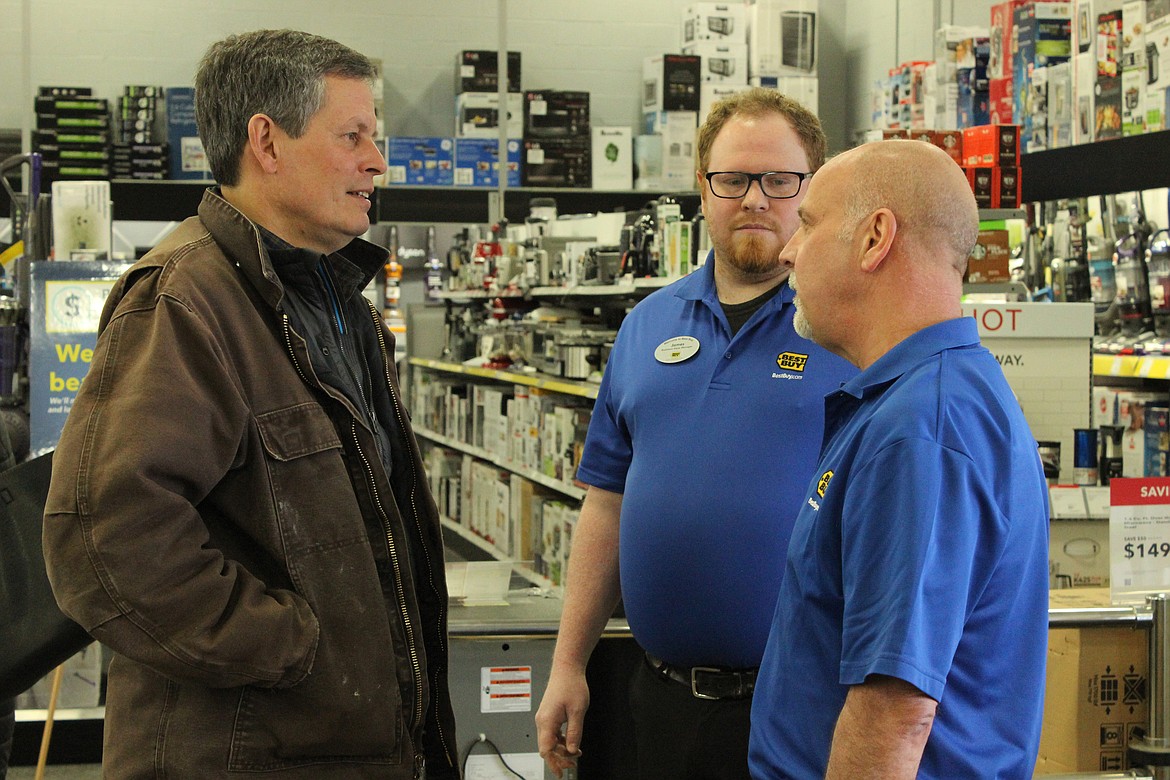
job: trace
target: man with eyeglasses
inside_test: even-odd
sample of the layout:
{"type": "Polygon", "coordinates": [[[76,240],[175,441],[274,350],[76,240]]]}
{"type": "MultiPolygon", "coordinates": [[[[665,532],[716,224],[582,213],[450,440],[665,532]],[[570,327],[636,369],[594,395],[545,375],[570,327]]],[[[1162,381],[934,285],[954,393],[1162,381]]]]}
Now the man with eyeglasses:
{"type": "Polygon", "coordinates": [[[537,716],[539,750],[558,777],[581,751],[583,718],[589,703],[585,664],[619,598],[646,660],[634,670],[630,691],[639,780],[740,780],[748,777],[747,752],[752,690],[771,622],[792,525],[817,458],[822,437],[823,397],[857,372],[853,366],[794,333],[792,294],[778,255],[798,226],[796,211],[814,171],[824,162],[826,141],[816,116],[774,89],[751,89],[716,103],[698,134],[697,183],[714,249],[701,269],[641,301],[622,322],[599,392],[577,478],[589,485],[574,537],[563,614],[549,683],[537,716]]]}

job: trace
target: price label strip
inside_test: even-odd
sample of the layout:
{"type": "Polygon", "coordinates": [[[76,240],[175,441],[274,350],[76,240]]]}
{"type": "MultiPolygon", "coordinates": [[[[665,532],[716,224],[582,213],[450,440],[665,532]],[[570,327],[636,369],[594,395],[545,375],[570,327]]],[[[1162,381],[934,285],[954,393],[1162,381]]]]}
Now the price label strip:
{"type": "Polygon", "coordinates": [[[1170,592],[1170,478],[1146,478],[1118,479],[1110,480],[1110,566],[1111,598],[1114,604],[1144,604],[1145,595],[1170,592]]]}

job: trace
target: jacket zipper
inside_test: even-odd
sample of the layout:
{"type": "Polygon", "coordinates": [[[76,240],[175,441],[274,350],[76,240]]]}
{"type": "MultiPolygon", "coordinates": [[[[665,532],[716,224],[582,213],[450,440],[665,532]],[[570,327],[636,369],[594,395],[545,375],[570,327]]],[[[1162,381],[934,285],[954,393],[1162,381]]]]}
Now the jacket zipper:
{"type": "MultiPolygon", "coordinates": [[[[394,573],[397,602],[405,631],[414,687],[414,712],[410,730],[421,724],[423,712],[422,683],[422,674],[412,622],[407,608],[396,546],[369,460],[361,446],[356,431],[356,421],[351,420],[350,433],[362,463],[384,533],[394,573]]],[[[291,341],[291,327],[288,315],[284,314],[282,318],[286,345],[295,368],[304,382],[313,386],[299,364],[291,341]]],[[[398,405],[391,387],[391,394],[397,409],[398,405]]],[[[378,329],[378,339],[385,347],[378,329]]],[[[412,508],[414,503],[412,487],[412,508]]]]}
{"type": "MultiPolygon", "coordinates": [[[[373,318],[379,347],[382,354],[385,378],[400,428],[403,432],[407,430],[400,403],[391,380],[389,368],[391,362],[388,348],[384,338],[382,328],[384,323],[376,307],[367,300],[369,310],[373,318]]],[[[447,602],[439,594],[434,582],[434,564],[424,542],[420,546],[426,559],[427,570],[430,574],[427,581],[439,606],[439,616],[440,626],[446,622],[447,602]]],[[[410,459],[411,480],[410,503],[414,521],[420,540],[425,538],[419,520],[419,515],[416,498],[416,489],[418,478],[412,454],[410,459]]],[[[435,721],[439,740],[451,766],[455,765],[454,753],[448,744],[440,719],[436,713],[435,721]]],[[[445,633],[440,630],[438,638],[443,655],[447,658],[448,652],[445,633]]],[[[438,691],[438,676],[437,671],[432,674],[431,691],[438,691]]]]}

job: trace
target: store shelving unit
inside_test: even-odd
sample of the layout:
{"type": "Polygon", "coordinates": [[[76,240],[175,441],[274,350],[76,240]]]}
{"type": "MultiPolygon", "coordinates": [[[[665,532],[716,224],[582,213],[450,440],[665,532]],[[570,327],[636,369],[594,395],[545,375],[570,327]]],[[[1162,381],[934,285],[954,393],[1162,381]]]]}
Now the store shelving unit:
{"type": "Polygon", "coordinates": [[[493,369],[425,358],[410,358],[409,363],[413,366],[444,372],[478,377],[504,383],[517,384],[538,388],[557,393],[593,399],[597,397],[598,387],[596,383],[553,377],[539,372],[493,369]]]}

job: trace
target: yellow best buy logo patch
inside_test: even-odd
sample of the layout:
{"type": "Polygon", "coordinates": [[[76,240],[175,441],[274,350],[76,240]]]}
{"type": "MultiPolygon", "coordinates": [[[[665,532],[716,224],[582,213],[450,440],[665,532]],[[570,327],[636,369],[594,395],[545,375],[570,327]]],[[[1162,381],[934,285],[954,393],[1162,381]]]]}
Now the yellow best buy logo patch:
{"type": "Polygon", "coordinates": [[[777,363],[780,368],[784,370],[790,370],[799,372],[803,372],[809,355],[800,353],[788,352],[784,352],[777,356],[777,363]]]}
{"type": "Polygon", "coordinates": [[[817,494],[822,498],[824,497],[828,486],[832,478],[834,473],[832,470],[828,470],[819,479],[817,487],[817,494]]]}

